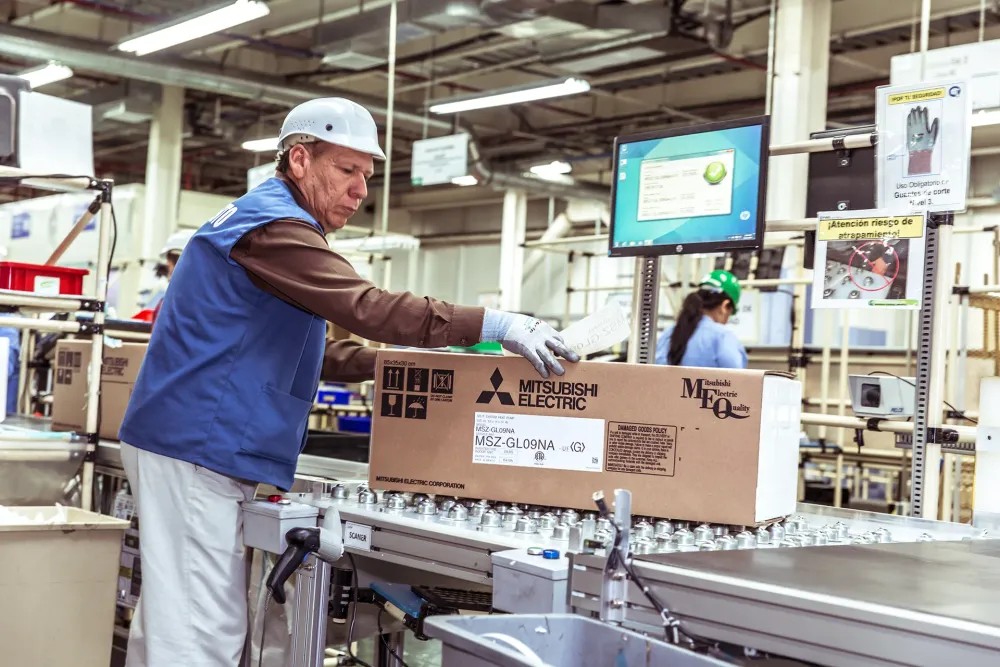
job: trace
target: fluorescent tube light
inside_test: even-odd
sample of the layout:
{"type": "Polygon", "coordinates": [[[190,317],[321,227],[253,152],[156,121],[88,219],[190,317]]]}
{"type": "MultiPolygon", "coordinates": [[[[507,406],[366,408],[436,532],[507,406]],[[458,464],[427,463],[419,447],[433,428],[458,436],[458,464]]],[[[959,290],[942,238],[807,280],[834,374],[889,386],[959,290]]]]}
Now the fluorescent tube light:
{"type": "Polygon", "coordinates": [[[265,138],[244,141],[241,145],[242,148],[248,151],[257,152],[267,152],[271,151],[276,152],[278,149],[278,137],[269,137],[265,138]]]}
{"type": "Polygon", "coordinates": [[[581,93],[590,91],[590,84],[585,80],[574,78],[567,78],[559,80],[510,89],[501,90],[472,97],[468,97],[435,103],[430,106],[429,111],[436,114],[446,114],[478,109],[509,105],[581,93]]]}
{"type": "Polygon", "coordinates": [[[557,176],[568,174],[573,170],[569,163],[562,161],[554,161],[549,163],[536,165],[530,168],[531,173],[542,178],[557,176]]]}
{"type": "Polygon", "coordinates": [[[464,187],[469,186],[473,186],[478,185],[478,180],[475,176],[471,175],[466,175],[464,176],[456,177],[452,179],[451,183],[455,185],[464,187]]]}
{"type": "Polygon", "coordinates": [[[48,63],[46,65],[26,70],[17,74],[18,77],[27,80],[33,90],[43,86],[56,82],[67,79],[73,76],[73,70],[65,65],[54,63],[48,63]]]}
{"type": "Polygon", "coordinates": [[[189,17],[146,33],[125,40],[116,47],[120,50],[141,56],[229,29],[236,26],[268,15],[271,11],[266,3],[258,0],[235,0],[231,4],[189,17]]]}

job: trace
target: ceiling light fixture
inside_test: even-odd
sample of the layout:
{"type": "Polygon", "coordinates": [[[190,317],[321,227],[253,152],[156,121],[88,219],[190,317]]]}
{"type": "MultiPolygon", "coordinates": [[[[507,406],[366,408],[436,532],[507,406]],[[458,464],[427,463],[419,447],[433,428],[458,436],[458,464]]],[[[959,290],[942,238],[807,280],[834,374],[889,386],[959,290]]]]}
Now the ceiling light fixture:
{"type": "Polygon", "coordinates": [[[48,63],[48,64],[20,72],[16,76],[27,81],[33,90],[43,86],[70,78],[74,74],[72,69],[64,65],[53,62],[48,63]]]}
{"type": "Polygon", "coordinates": [[[141,56],[216,33],[268,15],[271,11],[266,3],[258,0],[236,0],[229,4],[186,17],[130,38],[118,44],[117,49],[141,56]]]}
{"type": "Polygon", "coordinates": [[[464,176],[456,177],[452,179],[451,183],[455,185],[465,187],[478,185],[478,180],[475,176],[471,175],[466,175],[464,176]]]}
{"type": "Polygon", "coordinates": [[[255,152],[276,152],[278,149],[278,137],[268,137],[266,138],[256,139],[244,141],[240,146],[245,150],[255,152]]]}
{"type": "Polygon", "coordinates": [[[562,161],[554,161],[549,163],[536,165],[530,168],[530,172],[535,175],[544,178],[552,176],[559,176],[568,174],[572,171],[572,167],[568,162],[562,161]]]}
{"type": "Polygon", "coordinates": [[[582,93],[590,90],[590,84],[585,80],[571,77],[513,88],[500,90],[478,95],[450,99],[431,104],[429,111],[435,114],[447,114],[486,108],[516,104],[582,93]]]}

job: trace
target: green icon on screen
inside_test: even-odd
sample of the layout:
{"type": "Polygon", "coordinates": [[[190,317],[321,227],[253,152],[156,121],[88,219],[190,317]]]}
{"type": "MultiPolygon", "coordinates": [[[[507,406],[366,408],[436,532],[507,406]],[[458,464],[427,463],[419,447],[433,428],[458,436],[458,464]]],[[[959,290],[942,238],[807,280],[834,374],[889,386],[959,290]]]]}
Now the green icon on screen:
{"type": "Polygon", "coordinates": [[[725,166],[721,161],[715,161],[708,164],[704,173],[704,178],[709,184],[716,185],[723,181],[727,174],[725,166]]]}

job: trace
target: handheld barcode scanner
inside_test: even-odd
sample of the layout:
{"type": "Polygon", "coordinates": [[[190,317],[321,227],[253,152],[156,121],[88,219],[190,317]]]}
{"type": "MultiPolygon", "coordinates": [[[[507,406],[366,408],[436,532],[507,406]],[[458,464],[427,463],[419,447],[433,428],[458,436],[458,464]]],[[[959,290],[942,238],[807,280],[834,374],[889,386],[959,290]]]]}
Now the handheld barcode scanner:
{"type": "Polygon", "coordinates": [[[284,605],[285,599],[284,583],[303,563],[310,553],[314,553],[316,557],[329,563],[333,563],[341,558],[344,553],[343,530],[338,510],[333,507],[327,507],[322,523],[319,527],[299,527],[289,530],[285,536],[288,546],[267,578],[266,586],[274,601],[284,605]]]}

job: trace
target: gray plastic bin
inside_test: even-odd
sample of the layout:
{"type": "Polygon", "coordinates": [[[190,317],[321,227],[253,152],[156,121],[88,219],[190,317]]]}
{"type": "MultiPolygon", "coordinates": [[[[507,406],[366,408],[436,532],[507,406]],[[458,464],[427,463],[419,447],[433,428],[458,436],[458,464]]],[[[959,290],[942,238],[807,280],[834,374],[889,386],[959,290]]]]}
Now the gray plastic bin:
{"type": "Polygon", "coordinates": [[[442,641],[442,667],[712,667],[727,664],[593,619],[571,614],[536,615],[442,616],[428,619],[425,624],[426,634],[442,641]],[[515,648],[517,642],[536,654],[539,662],[515,648]]]}

